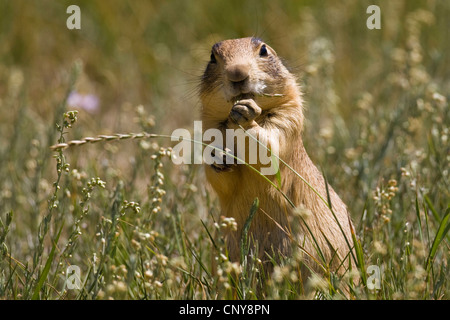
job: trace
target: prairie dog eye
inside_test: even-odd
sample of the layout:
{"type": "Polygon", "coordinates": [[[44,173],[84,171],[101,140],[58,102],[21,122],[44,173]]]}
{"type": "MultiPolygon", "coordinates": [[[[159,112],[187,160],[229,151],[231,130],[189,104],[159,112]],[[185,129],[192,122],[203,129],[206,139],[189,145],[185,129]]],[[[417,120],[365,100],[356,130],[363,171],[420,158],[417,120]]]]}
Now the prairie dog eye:
{"type": "Polygon", "coordinates": [[[268,55],[268,51],[266,45],[263,44],[260,49],[259,55],[262,57],[266,57],[268,55]]]}
{"type": "Polygon", "coordinates": [[[217,61],[215,56],[213,52],[211,52],[210,61],[210,63],[216,63],[217,61]]]}

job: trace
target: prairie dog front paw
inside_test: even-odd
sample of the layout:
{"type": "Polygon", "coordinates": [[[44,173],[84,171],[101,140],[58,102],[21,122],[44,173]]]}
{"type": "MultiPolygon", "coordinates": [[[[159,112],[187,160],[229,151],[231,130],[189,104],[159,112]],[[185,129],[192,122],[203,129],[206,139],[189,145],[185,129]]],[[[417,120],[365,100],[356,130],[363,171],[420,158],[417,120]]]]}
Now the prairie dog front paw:
{"type": "Polygon", "coordinates": [[[258,117],[261,114],[262,110],[256,103],[253,99],[244,99],[236,102],[233,106],[230,113],[229,118],[231,122],[235,124],[240,125],[245,128],[251,127],[255,125],[254,119],[258,117]]]}

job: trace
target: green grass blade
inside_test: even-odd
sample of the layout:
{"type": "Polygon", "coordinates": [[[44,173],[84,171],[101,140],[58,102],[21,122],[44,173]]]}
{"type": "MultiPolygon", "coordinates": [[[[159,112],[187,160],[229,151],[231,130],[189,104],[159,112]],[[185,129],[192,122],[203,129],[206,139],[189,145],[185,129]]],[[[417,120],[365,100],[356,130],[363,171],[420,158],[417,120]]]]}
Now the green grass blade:
{"type": "Polygon", "coordinates": [[[271,160],[274,165],[275,163],[276,169],[276,180],[277,178],[278,187],[281,188],[281,174],[279,166],[279,162],[275,155],[271,153],[271,160]]]}
{"type": "Polygon", "coordinates": [[[241,236],[240,244],[241,254],[241,261],[243,261],[243,257],[247,255],[248,251],[248,232],[252,221],[259,207],[259,200],[260,199],[256,198],[255,199],[250,210],[249,216],[248,217],[244,224],[241,236]]]}
{"type": "Polygon", "coordinates": [[[355,250],[357,268],[359,268],[363,285],[366,286],[367,282],[367,277],[365,269],[364,257],[363,252],[362,246],[360,242],[356,237],[356,236],[355,232],[353,228],[350,223],[350,228],[355,250]]]}
{"type": "Polygon", "coordinates": [[[421,221],[419,205],[418,200],[418,196],[416,193],[415,206],[417,219],[419,226],[419,233],[421,241],[423,242],[422,225],[421,221]]]}
{"type": "MultiPolygon", "coordinates": [[[[346,234],[343,229],[340,222],[335,213],[332,206],[330,193],[329,190],[329,186],[328,181],[324,172],[322,172],[324,179],[326,190],[328,205],[329,208],[340,230],[340,231],[344,237],[346,243],[349,249],[349,252],[355,261],[355,257],[353,253],[352,247],[348,239],[347,238],[346,234]]],[[[349,225],[351,225],[351,222],[349,217],[349,225]]]]}
{"type": "Polygon", "coordinates": [[[212,244],[216,251],[217,249],[218,251],[218,248],[214,240],[214,239],[208,229],[204,221],[200,219],[200,221],[204,228],[207,233],[208,236],[212,244]]]}
{"type": "Polygon", "coordinates": [[[427,261],[426,269],[428,272],[431,267],[432,263],[434,259],[439,246],[439,245],[445,237],[448,232],[450,228],[450,222],[449,224],[450,214],[450,207],[448,207],[444,216],[440,224],[432,245],[431,249],[428,256],[427,261]]]}
{"type": "Polygon", "coordinates": [[[440,221],[441,220],[439,215],[435,209],[431,201],[427,195],[424,195],[424,199],[428,207],[432,213],[436,221],[440,221]]]}
{"type": "Polygon", "coordinates": [[[53,242],[53,245],[49,256],[47,260],[44,268],[42,273],[39,278],[37,285],[35,288],[33,295],[31,299],[34,300],[38,300],[40,291],[45,281],[46,280],[51,267],[51,265],[54,259],[55,252],[59,238],[61,234],[63,227],[63,223],[60,228],[58,233],[53,242]]]}

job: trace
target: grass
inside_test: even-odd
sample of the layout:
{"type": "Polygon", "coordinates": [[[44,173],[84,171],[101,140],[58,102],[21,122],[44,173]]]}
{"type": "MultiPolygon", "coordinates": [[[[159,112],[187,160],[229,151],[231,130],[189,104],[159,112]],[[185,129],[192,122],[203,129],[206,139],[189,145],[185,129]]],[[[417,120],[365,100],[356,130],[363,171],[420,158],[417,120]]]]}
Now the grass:
{"type": "MultiPolygon", "coordinates": [[[[204,1],[193,4],[183,1],[159,2],[78,2],[82,12],[82,30],[72,31],[65,29],[66,9],[70,3],[12,1],[0,3],[0,12],[9,12],[0,23],[0,257],[0,299],[449,299],[449,150],[448,135],[450,87],[449,22],[450,5],[445,1],[380,1],[382,30],[368,30],[365,26],[368,1],[318,2],[230,1],[222,4],[204,1]],[[170,159],[172,143],[168,137],[175,128],[190,128],[199,115],[196,88],[214,41],[257,34],[268,42],[299,76],[307,105],[304,138],[306,150],[350,209],[355,226],[349,244],[354,246],[357,269],[340,276],[328,271],[324,276],[314,275],[304,283],[301,274],[307,252],[299,251],[275,263],[270,278],[261,273],[261,263],[247,248],[252,239],[245,231],[241,241],[241,264],[229,262],[224,241],[225,231],[236,228],[234,220],[220,215],[219,203],[207,184],[200,165],[174,165],[170,159]],[[70,104],[72,92],[95,95],[101,102],[96,110],[70,104]],[[381,276],[380,289],[370,289],[374,279],[371,266],[377,267],[381,276]],[[80,289],[68,288],[78,280],[68,267],[80,267],[80,289]],[[68,143],[74,145],[66,149],[53,149],[49,146],[68,143]]],[[[293,229],[308,214],[299,209],[291,222],[293,229]]],[[[245,227],[251,225],[252,214],[259,203],[255,202],[245,227]]]]}

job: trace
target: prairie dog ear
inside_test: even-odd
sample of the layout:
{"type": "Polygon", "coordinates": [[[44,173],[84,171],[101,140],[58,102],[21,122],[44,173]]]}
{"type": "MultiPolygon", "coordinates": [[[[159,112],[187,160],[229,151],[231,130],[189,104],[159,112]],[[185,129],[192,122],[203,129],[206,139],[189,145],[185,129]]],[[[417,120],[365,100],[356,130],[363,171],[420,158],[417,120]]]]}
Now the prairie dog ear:
{"type": "Polygon", "coordinates": [[[278,56],[276,51],[271,47],[267,45],[267,48],[276,56],[278,56]]]}

